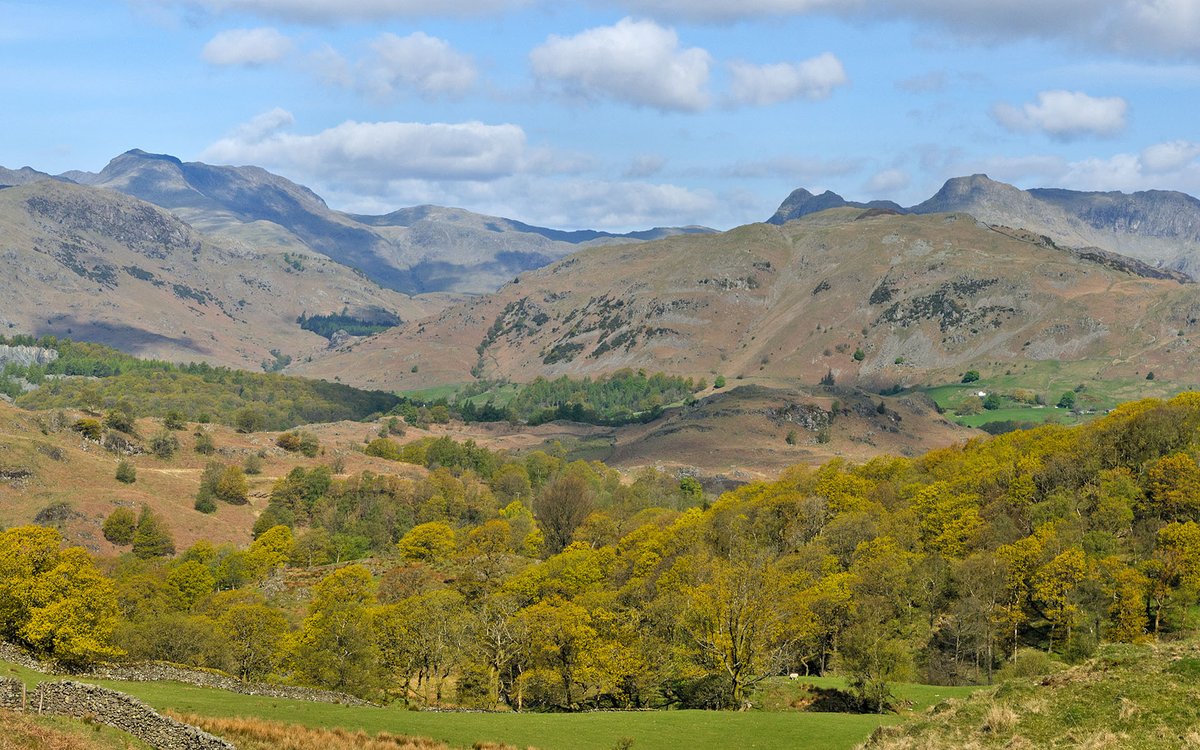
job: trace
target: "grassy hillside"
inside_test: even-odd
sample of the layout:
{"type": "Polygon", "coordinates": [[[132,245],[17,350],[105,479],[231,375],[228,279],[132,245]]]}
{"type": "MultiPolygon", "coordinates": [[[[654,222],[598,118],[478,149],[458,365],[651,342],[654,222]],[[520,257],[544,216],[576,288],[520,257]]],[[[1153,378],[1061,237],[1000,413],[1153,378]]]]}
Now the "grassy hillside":
{"type": "Polygon", "coordinates": [[[1041,678],[1014,679],[965,699],[938,703],[926,715],[904,725],[879,732],[863,746],[864,750],[945,750],[999,748],[1122,748],[1130,750],[1161,750],[1200,747],[1200,706],[1196,699],[1196,687],[1200,674],[1200,647],[1193,642],[1152,645],[1110,645],[1085,664],[1041,678]]]}
{"type": "Polygon", "coordinates": [[[120,731],[91,722],[71,718],[29,715],[4,710],[0,710],[0,750],[151,750],[150,746],[120,731]]]}
{"type": "Polygon", "coordinates": [[[196,360],[255,369],[276,350],[294,358],[322,356],[330,342],[296,323],[297,316],[348,310],[352,313],[377,310],[409,320],[440,309],[445,299],[416,299],[382,288],[352,270],[318,253],[211,238],[159,208],[112,191],[47,180],[0,191],[0,236],[4,236],[8,271],[0,280],[0,325],[7,330],[99,341],[139,355],[176,360],[196,360]]]}
{"type": "Polygon", "coordinates": [[[637,247],[593,248],[522,276],[498,291],[355,344],[327,360],[296,364],[299,369],[326,376],[338,373],[365,385],[409,389],[468,381],[470,376],[526,382],[539,375],[597,375],[628,367],[708,379],[718,376],[815,385],[822,377],[876,389],[952,383],[967,369],[1018,375],[1025,364],[1082,363],[1088,380],[1132,379],[1152,368],[1160,379],[1188,384],[1197,359],[1190,341],[1197,333],[1197,290],[1192,284],[1141,275],[1137,268],[1098,262],[1023,232],[998,232],[961,213],[902,217],[839,208],[781,226],[750,225],[712,236],[677,237],[637,247]]]}

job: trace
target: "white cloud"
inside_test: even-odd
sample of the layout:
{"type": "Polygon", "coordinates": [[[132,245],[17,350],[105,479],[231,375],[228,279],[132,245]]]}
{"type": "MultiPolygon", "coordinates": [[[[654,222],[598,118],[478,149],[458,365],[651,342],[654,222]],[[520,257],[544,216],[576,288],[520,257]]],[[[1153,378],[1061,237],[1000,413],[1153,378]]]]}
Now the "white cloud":
{"type": "Polygon", "coordinates": [[[1030,187],[1050,186],[1089,191],[1121,191],[1128,192],[1159,189],[1173,189],[1200,196],[1200,144],[1186,141],[1173,141],[1151,145],[1138,153],[1119,153],[1106,157],[1094,157],[1073,161],[1052,155],[1034,155],[965,160],[948,167],[948,174],[986,173],[997,179],[1030,187]]]}
{"type": "Polygon", "coordinates": [[[223,31],[214,36],[204,47],[201,54],[203,59],[210,64],[222,66],[257,66],[279,61],[287,56],[293,50],[293,43],[289,38],[273,28],[235,29],[223,31]]]}
{"type": "Polygon", "coordinates": [[[870,195],[891,198],[892,194],[908,187],[911,180],[910,175],[902,169],[887,169],[877,173],[871,177],[865,185],[865,189],[870,195]]]}
{"type": "Polygon", "coordinates": [[[741,0],[609,0],[631,11],[660,19],[726,23],[734,21],[815,14],[835,15],[865,23],[896,19],[936,25],[958,36],[990,42],[1011,41],[1014,37],[1056,39],[1096,49],[1143,58],[1200,58],[1200,5],[1194,0],[741,0]]]}
{"type": "Polygon", "coordinates": [[[180,6],[216,14],[244,14],[301,23],[330,24],[422,17],[459,17],[491,14],[531,4],[529,0],[151,0],[165,6],[180,6]]]}
{"type": "Polygon", "coordinates": [[[698,111],[706,109],[710,102],[707,86],[712,59],[708,52],[699,48],[682,49],[676,32],[651,22],[625,18],[613,26],[593,28],[572,37],[550,36],[548,40],[529,54],[534,74],[541,83],[559,87],[566,93],[590,99],[604,98],[663,110],[698,111]]]}
{"type": "Polygon", "coordinates": [[[1018,107],[1005,103],[994,105],[993,116],[1005,128],[1016,131],[1038,130],[1057,138],[1067,139],[1087,135],[1115,135],[1126,128],[1127,102],[1119,97],[1093,97],[1084,93],[1061,90],[1041,91],[1036,98],[1036,102],[1030,102],[1018,107]]]}
{"type": "Polygon", "coordinates": [[[738,104],[769,105],[800,98],[813,99],[824,99],[829,97],[834,89],[847,83],[848,79],[841,61],[831,53],[825,53],[816,57],[796,63],[784,63],[757,65],[741,61],[730,62],[729,66],[732,77],[730,96],[738,104]]]}
{"type": "Polygon", "coordinates": [[[294,124],[294,116],[288,111],[279,107],[261,113],[245,123],[238,126],[232,133],[230,138],[244,144],[257,144],[272,135],[294,124]]]}
{"type": "Polygon", "coordinates": [[[476,68],[469,57],[455,50],[444,40],[418,32],[402,37],[387,32],[372,42],[373,57],[360,64],[363,84],[376,95],[390,95],[401,89],[411,89],[428,96],[443,94],[460,95],[466,92],[474,85],[477,75],[476,68]]]}
{"type": "Polygon", "coordinates": [[[1190,166],[1200,155],[1200,143],[1182,140],[1177,140],[1153,145],[1143,150],[1140,155],[1140,161],[1145,171],[1151,174],[1169,173],[1190,166]]]}
{"type": "Polygon", "coordinates": [[[348,121],[314,135],[300,135],[282,131],[291,121],[287,111],[277,110],[255,119],[208,147],[200,158],[221,163],[251,163],[284,170],[308,178],[358,184],[369,190],[371,185],[393,179],[410,178],[450,180],[493,180],[522,170],[526,157],[526,139],[523,129],[513,124],[489,125],[479,122],[451,123],[360,122],[348,121]]]}

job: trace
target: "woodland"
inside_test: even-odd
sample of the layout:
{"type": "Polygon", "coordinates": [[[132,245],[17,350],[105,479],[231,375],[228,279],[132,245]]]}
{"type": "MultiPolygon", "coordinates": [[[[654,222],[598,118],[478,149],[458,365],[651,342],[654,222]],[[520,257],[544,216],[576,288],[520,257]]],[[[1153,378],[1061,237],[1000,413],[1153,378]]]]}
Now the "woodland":
{"type": "MultiPolygon", "coordinates": [[[[1167,401],[1134,401],[1082,427],[1047,426],[979,439],[912,458],[880,457],[858,465],[836,460],[713,496],[695,478],[646,469],[629,478],[600,463],[568,460],[539,450],[519,456],[441,437],[402,444],[393,438],[403,425],[385,420],[361,448],[374,455],[428,468],[413,475],[339,474],[336,466],[297,467],[275,482],[248,546],[197,544],[177,552],[165,524],[148,509],[115,511],[104,524],[105,537],[129,552],[101,559],[65,544],[55,528],[27,526],[0,532],[0,636],[72,667],[110,659],[156,659],[227,671],[242,678],[326,687],[375,700],[427,705],[562,711],[596,708],[742,708],[757,683],[776,674],[844,674],[860,711],[893,708],[895,683],[987,684],[1008,665],[1039,653],[1072,663],[1088,658],[1103,643],[1178,639],[1195,634],[1200,579],[1200,394],[1186,393],[1167,401]]],[[[238,502],[232,491],[214,493],[217,502],[238,502]]]]}

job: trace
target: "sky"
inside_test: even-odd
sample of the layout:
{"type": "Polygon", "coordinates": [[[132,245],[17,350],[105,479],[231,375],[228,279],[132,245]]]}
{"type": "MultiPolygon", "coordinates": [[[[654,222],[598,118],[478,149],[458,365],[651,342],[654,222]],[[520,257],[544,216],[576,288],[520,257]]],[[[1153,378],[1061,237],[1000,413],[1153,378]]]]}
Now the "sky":
{"type": "Polygon", "coordinates": [[[351,0],[0,0],[0,166],[95,171],[132,147],[213,164],[258,165],[312,188],[335,209],[374,214],[431,202],[557,228],[623,230],[696,223],[722,229],[768,218],[792,189],[832,190],[851,200],[891,199],[908,206],[928,198],[950,177],[979,173],[1019,186],[1123,191],[1167,188],[1200,195],[1200,0],[351,0]]]}

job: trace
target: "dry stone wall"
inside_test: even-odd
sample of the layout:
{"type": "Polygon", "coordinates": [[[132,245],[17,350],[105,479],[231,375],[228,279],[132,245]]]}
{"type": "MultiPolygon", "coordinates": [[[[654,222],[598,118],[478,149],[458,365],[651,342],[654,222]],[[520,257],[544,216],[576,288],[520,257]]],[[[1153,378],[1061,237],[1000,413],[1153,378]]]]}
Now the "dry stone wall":
{"type": "Polygon", "coordinates": [[[0,708],[83,718],[119,729],[159,750],[237,750],[232,743],[189,725],[161,715],[148,705],[126,694],[99,686],[71,681],[43,682],[31,694],[27,694],[24,683],[16,678],[0,677],[0,708]]]}
{"type": "Polygon", "coordinates": [[[120,729],[160,750],[237,750],[233,744],[192,726],[161,715],[144,703],[126,694],[98,686],[71,681],[41,683],[29,701],[28,709],[36,707],[39,712],[58,714],[90,719],[120,729]]]}
{"type": "Polygon", "coordinates": [[[24,684],[21,680],[9,677],[0,677],[0,708],[12,710],[23,710],[25,703],[25,688],[24,684]]]}

